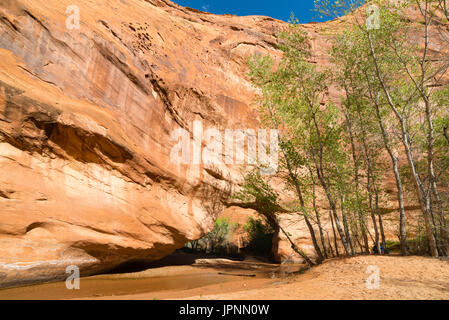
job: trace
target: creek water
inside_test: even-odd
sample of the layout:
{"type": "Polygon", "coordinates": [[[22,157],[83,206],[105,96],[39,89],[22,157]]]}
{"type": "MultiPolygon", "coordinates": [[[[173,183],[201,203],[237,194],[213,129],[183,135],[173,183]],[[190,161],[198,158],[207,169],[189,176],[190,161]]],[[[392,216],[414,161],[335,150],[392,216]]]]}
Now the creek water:
{"type": "Polygon", "coordinates": [[[77,299],[120,296],[169,291],[180,291],[233,282],[252,281],[263,279],[272,279],[281,278],[288,274],[299,272],[302,266],[291,266],[287,268],[277,265],[263,263],[227,261],[227,262],[211,259],[200,265],[175,266],[152,268],[140,272],[120,274],[107,274],[81,278],[79,290],[68,290],[65,282],[48,283],[30,286],[6,289],[0,290],[0,300],[17,299],[31,300],[36,299],[77,299]]]}

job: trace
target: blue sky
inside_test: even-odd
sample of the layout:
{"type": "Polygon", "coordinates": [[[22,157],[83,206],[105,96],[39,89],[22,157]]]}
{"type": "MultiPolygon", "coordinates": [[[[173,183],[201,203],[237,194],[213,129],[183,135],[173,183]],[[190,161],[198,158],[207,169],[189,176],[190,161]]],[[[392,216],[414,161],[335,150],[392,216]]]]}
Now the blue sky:
{"type": "Polygon", "coordinates": [[[281,20],[288,21],[292,12],[294,12],[296,17],[300,20],[301,23],[306,23],[320,20],[314,19],[317,15],[316,12],[310,11],[314,9],[314,0],[172,0],[180,5],[190,7],[198,10],[205,11],[217,14],[233,14],[241,16],[250,15],[260,15],[269,16],[281,20]]]}

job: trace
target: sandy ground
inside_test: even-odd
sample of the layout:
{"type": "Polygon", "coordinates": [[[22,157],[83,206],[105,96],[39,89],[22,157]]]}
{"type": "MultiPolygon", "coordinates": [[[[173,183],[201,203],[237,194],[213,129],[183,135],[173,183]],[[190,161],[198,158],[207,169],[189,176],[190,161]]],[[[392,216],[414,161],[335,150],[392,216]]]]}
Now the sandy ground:
{"type": "Polygon", "coordinates": [[[317,300],[337,299],[341,300],[358,299],[368,300],[377,299],[384,300],[433,299],[449,299],[449,262],[436,259],[421,257],[389,257],[366,256],[349,259],[329,261],[323,265],[313,269],[286,284],[270,286],[266,288],[228,294],[221,294],[189,297],[193,299],[240,299],[244,300],[263,299],[283,299],[287,300],[306,299],[317,300]],[[366,285],[366,280],[371,275],[367,271],[368,266],[375,266],[379,268],[380,276],[379,289],[369,290],[366,285]]]}
{"type": "Polygon", "coordinates": [[[233,282],[174,292],[156,292],[149,294],[132,295],[117,297],[103,297],[102,299],[108,298],[131,299],[178,299],[201,300],[271,300],[275,299],[286,300],[349,300],[353,299],[362,300],[400,300],[417,299],[444,300],[449,299],[449,262],[425,257],[364,256],[349,259],[333,260],[327,262],[302,274],[282,279],[244,279],[238,282],[233,282]],[[378,289],[368,289],[366,283],[371,274],[366,270],[371,266],[378,267],[380,278],[378,289]]]}
{"type": "Polygon", "coordinates": [[[103,275],[81,279],[81,291],[68,291],[63,283],[46,284],[28,287],[0,290],[0,299],[90,299],[145,300],[180,299],[184,300],[271,300],[275,299],[286,300],[348,300],[352,299],[365,300],[449,299],[449,261],[423,257],[371,256],[361,256],[348,259],[330,260],[322,265],[301,273],[297,272],[301,266],[280,266],[254,261],[234,261],[219,259],[197,259],[193,265],[177,265],[158,267],[135,273],[103,275]],[[379,285],[377,289],[367,287],[367,280],[371,274],[367,271],[369,267],[379,270],[379,285]],[[256,277],[233,276],[229,274],[256,274],[256,277]]]}

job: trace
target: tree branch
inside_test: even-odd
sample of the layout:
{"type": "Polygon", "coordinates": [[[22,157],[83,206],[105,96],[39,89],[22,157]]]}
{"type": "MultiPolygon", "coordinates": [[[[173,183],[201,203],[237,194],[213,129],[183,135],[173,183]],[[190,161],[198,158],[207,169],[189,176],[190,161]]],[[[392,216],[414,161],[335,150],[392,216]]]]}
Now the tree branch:
{"type": "Polygon", "coordinates": [[[443,134],[445,138],[449,145],[449,140],[448,127],[444,127],[443,130],[443,134]]]}

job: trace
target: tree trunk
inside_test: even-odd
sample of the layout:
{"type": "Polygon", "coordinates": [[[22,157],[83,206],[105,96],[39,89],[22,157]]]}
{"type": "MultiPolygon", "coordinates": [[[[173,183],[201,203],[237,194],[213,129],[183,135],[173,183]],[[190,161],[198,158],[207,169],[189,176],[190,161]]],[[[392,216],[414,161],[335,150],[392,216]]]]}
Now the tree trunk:
{"type": "Polygon", "coordinates": [[[374,244],[376,248],[378,253],[381,254],[380,245],[380,239],[377,221],[376,216],[376,210],[373,203],[373,192],[376,182],[374,174],[373,164],[373,160],[366,140],[367,135],[366,134],[366,128],[361,115],[360,112],[357,112],[359,121],[361,126],[362,136],[361,141],[362,139],[363,152],[367,168],[367,182],[366,187],[369,199],[369,204],[373,226],[375,234],[374,244]]]}
{"type": "Polygon", "coordinates": [[[375,234],[374,244],[376,248],[378,253],[381,254],[380,245],[380,239],[379,230],[376,217],[376,208],[374,207],[373,198],[373,192],[374,188],[373,188],[372,184],[375,184],[375,181],[372,167],[371,160],[369,156],[368,152],[366,149],[366,154],[368,167],[367,178],[367,190],[369,198],[369,204],[373,226],[375,234]]]}
{"type": "MultiPolygon", "coordinates": [[[[349,243],[350,248],[351,250],[351,254],[355,256],[355,252],[353,242],[350,234],[349,227],[346,214],[345,213],[345,198],[343,194],[341,197],[341,210],[343,222],[344,230],[346,237],[346,238],[349,243]]],[[[356,237],[357,241],[359,240],[356,237]]]]}
{"type": "MultiPolygon", "coordinates": [[[[376,100],[376,112],[378,120],[379,126],[380,126],[384,142],[384,145],[388,152],[390,156],[392,162],[396,185],[397,189],[399,210],[400,216],[400,235],[401,255],[405,256],[408,255],[407,248],[406,225],[406,219],[404,201],[402,180],[401,179],[399,169],[399,163],[398,159],[395,155],[390,145],[388,134],[385,129],[379,107],[376,100]]],[[[385,240],[383,240],[384,251],[385,249],[385,240]]],[[[378,217],[381,219],[380,212],[378,217]]]]}
{"type": "Polygon", "coordinates": [[[438,252],[435,239],[432,228],[429,204],[429,197],[427,196],[418,173],[416,167],[411,148],[404,120],[397,108],[383,79],[378,63],[377,57],[375,53],[372,41],[371,35],[369,32],[368,38],[377,78],[379,81],[388,103],[400,124],[401,136],[401,141],[405,149],[409,165],[412,171],[413,181],[414,181],[418,199],[420,204],[425,221],[426,233],[428,237],[430,252],[431,256],[438,257],[438,252]]]}
{"type": "MultiPolygon", "coordinates": [[[[448,255],[448,237],[446,227],[446,221],[444,212],[436,181],[436,178],[434,168],[434,144],[435,140],[434,135],[434,128],[432,119],[432,115],[430,103],[427,96],[424,95],[425,104],[426,108],[426,118],[428,126],[428,146],[427,150],[428,168],[429,187],[432,191],[428,191],[435,196],[438,207],[438,213],[440,228],[439,235],[437,231],[436,224],[434,223],[436,235],[437,245],[439,248],[441,255],[446,256],[448,255]]],[[[430,196],[430,209],[431,215],[433,212],[433,204],[430,196]]]]}
{"type": "Polygon", "coordinates": [[[439,255],[437,248],[436,240],[433,231],[433,225],[431,221],[432,217],[431,204],[429,197],[426,193],[423,186],[415,165],[410,145],[409,144],[407,135],[405,131],[405,124],[402,124],[402,140],[404,146],[406,150],[408,161],[412,171],[413,180],[415,183],[415,187],[417,194],[417,196],[421,206],[425,222],[426,232],[428,238],[430,253],[432,257],[438,257],[439,255]]]}
{"type": "Polygon", "coordinates": [[[379,203],[379,192],[376,185],[374,183],[375,201],[376,207],[376,211],[379,221],[379,228],[381,237],[382,245],[385,250],[386,247],[386,239],[384,231],[382,215],[381,215],[379,203]]]}
{"type": "Polygon", "coordinates": [[[314,178],[312,169],[308,166],[309,173],[312,181],[312,195],[313,207],[316,217],[317,224],[319,229],[320,237],[322,245],[325,258],[328,259],[329,257],[327,247],[325,241],[323,229],[321,223],[320,213],[319,212],[317,207],[316,198],[316,191],[315,180],[314,178]]]}
{"type": "Polygon", "coordinates": [[[368,171],[368,177],[367,187],[369,195],[369,204],[373,226],[375,234],[374,244],[376,248],[378,253],[381,254],[380,245],[380,238],[379,233],[376,216],[375,209],[373,203],[373,199],[371,183],[371,172],[369,168],[368,171]]]}
{"type": "Polygon", "coordinates": [[[352,121],[349,109],[348,111],[349,106],[347,106],[345,114],[347,127],[350,139],[352,155],[353,162],[354,168],[354,176],[355,188],[357,203],[357,210],[359,221],[361,233],[364,245],[365,252],[368,254],[370,252],[368,239],[366,229],[366,223],[361,207],[360,191],[359,174],[359,165],[356,152],[354,134],[353,136],[352,121]]]}
{"type": "MultiPolygon", "coordinates": [[[[369,92],[371,100],[373,101],[375,108],[378,123],[381,130],[382,137],[384,146],[388,153],[392,162],[393,169],[397,190],[399,210],[400,220],[400,234],[401,254],[405,256],[408,255],[407,248],[406,225],[406,219],[404,201],[404,197],[402,181],[400,176],[399,169],[399,162],[390,145],[390,140],[384,124],[380,109],[377,92],[371,88],[370,88],[369,92]]],[[[382,244],[385,251],[385,237],[383,227],[382,218],[379,209],[378,199],[379,195],[377,189],[374,183],[376,195],[376,208],[377,208],[382,238],[382,244]]],[[[365,74],[367,82],[370,83],[369,76],[365,74]]],[[[372,55],[374,55],[372,45],[371,46],[372,55]]]]}
{"type": "Polygon", "coordinates": [[[328,244],[329,249],[331,257],[335,257],[335,256],[332,246],[329,235],[329,232],[326,231],[327,238],[328,244]]]}
{"type": "Polygon", "coordinates": [[[441,240],[440,246],[442,253],[442,255],[447,256],[449,255],[449,236],[448,223],[445,214],[442,201],[439,192],[437,188],[436,182],[432,182],[432,191],[435,197],[438,207],[438,216],[440,231],[439,239],[441,240]]]}
{"type": "Polygon", "coordinates": [[[338,247],[337,236],[335,229],[334,221],[332,212],[330,209],[329,214],[331,221],[332,228],[333,232],[334,242],[336,252],[336,256],[338,257],[340,256],[338,247]]]}
{"type": "MultiPolygon", "coordinates": [[[[296,191],[301,205],[301,209],[304,214],[305,221],[310,233],[314,246],[316,252],[318,256],[318,264],[320,264],[324,259],[320,248],[316,240],[315,232],[308,219],[306,213],[306,209],[300,186],[293,172],[290,162],[290,160],[285,150],[282,146],[282,140],[281,143],[281,150],[287,165],[288,172],[291,179],[295,186],[296,191]]],[[[286,236],[291,244],[292,249],[303,257],[307,263],[311,266],[315,265],[306,254],[299,249],[294,243],[285,231],[279,226],[282,231],[286,236]]],[[[274,124],[275,128],[279,133],[279,127],[275,117],[271,108],[269,110],[272,122],[274,124]]],[[[278,138],[281,139],[281,137],[278,138]]]]}
{"type": "Polygon", "coordinates": [[[311,266],[317,265],[304,253],[304,252],[297,247],[297,246],[292,240],[286,231],[278,224],[279,228],[286,237],[287,238],[291,245],[292,250],[297,253],[311,266]]]}
{"type": "Polygon", "coordinates": [[[321,134],[317,122],[315,114],[313,112],[313,119],[316,133],[318,138],[319,146],[319,164],[317,160],[315,152],[313,146],[310,148],[313,158],[315,166],[317,172],[317,176],[319,180],[321,185],[324,190],[334,217],[337,230],[339,234],[346,253],[349,257],[351,255],[348,240],[343,232],[339,218],[337,213],[336,204],[330,192],[329,187],[324,178],[323,169],[323,147],[321,139],[321,134]]]}
{"type": "Polygon", "coordinates": [[[306,224],[309,230],[314,247],[316,252],[318,256],[318,260],[317,263],[320,264],[324,259],[323,255],[317,241],[314,229],[309,220],[307,216],[307,214],[304,200],[303,198],[301,189],[298,181],[297,180],[296,175],[295,177],[290,169],[290,176],[293,181],[295,185],[296,191],[300,201],[301,210],[303,210],[303,213],[306,224]]]}
{"type": "MultiPolygon", "coordinates": [[[[338,232],[346,253],[349,257],[351,255],[348,240],[345,235],[342,228],[341,227],[341,223],[337,213],[335,202],[334,202],[327,185],[320,173],[318,168],[317,167],[318,176],[321,184],[324,190],[328,200],[335,223],[338,232]]],[[[343,214],[343,218],[345,219],[346,218],[343,214]]]]}

